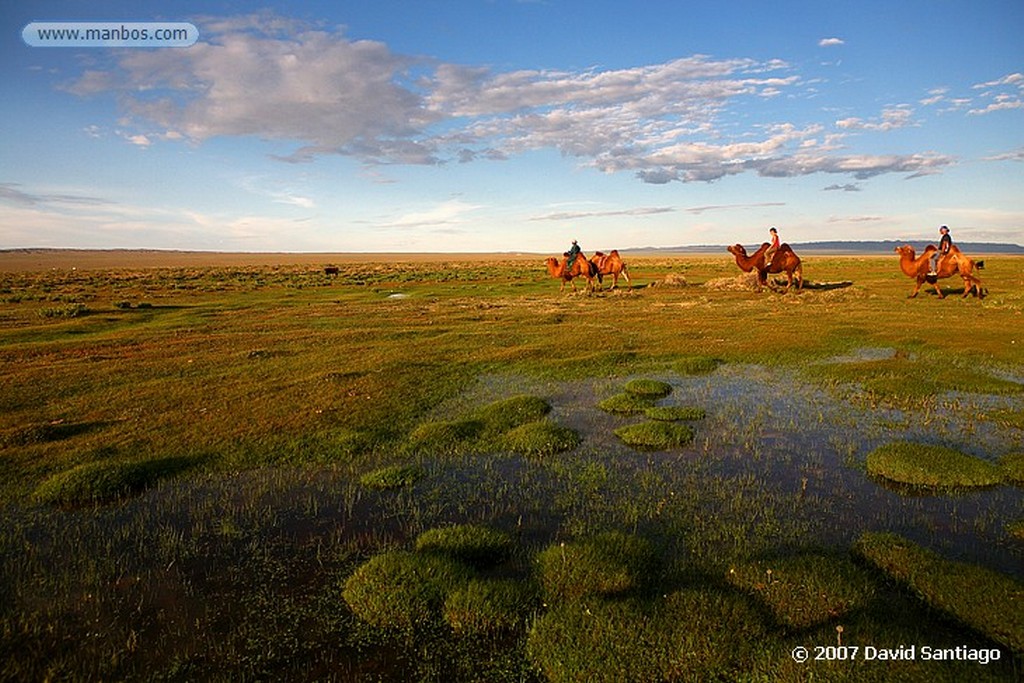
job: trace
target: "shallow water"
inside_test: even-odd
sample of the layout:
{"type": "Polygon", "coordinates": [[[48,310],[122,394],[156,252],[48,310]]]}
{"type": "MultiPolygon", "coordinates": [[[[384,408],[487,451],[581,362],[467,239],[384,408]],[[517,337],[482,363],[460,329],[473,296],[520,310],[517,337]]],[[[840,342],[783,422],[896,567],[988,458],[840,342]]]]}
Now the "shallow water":
{"type": "Polygon", "coordinates": [[[954,559],[975,562],[1024,578],[1024,543],[1009,536],[1005,525],[1024,518],[1024,489],[1007,485],[981,490],[942,493],[903,489],[870,478],[865,471],[866,454],[882,444],[902,440],[948,446],[990,461],[1022,448],[1022,430],[999,425],[982,417],[993,409],[1021,409],[1022,397],[955,394],[938,397],[933,408],[913,411],[863,405],[801,380],[794,372],[751,365],[724,365],[710,375],[682,376],[669,373],[644,376],[670,383],[674,392],[657,404],[702,407],[708,418],[692,423],[697,436],[691,446],[667,452],[637,451],[624,445],[612,432],[620,426],[643,421],[643,416],[615,416],[596,408],[598,401],[619,392],[631,377],[585,381],[555,382],[503,376],[484,377],[466,400],[476,405],[523,392],[545,397],[554,406],[550,418],[580,432],[585,439],[574,455],[599,462],[617,471],[654,466],[669,476],[696,476],[709,487],[741,481],[779,499],[801,501],[793,506],[808,546],[846,547],[864,531],[894,531],[954,559]]]}

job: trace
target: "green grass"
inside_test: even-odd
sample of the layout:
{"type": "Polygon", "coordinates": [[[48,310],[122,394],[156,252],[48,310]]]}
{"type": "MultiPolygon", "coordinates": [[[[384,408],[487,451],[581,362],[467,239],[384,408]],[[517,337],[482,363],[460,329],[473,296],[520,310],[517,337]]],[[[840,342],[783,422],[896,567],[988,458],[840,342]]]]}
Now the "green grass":
{"type": "Polygon", "coordinates": [[[570,428],[562,426],[548,420],[529,423],[513,429],[505,434],[502,441],[504,447],[515,453],[527,456],[550,456],[577,448],[581,441],[580,435],[570,428]]]}
{"type": "Polygon", "coordinates": [[[624,389],[626,393],[638,396],[657,399],[667,396],[671,393],[672,389],[671,385],[665,382],[651,379],[634,379],[625,384],[624,389]]]}
{"type": "Polygon", "coordinates": [[[651,406],[644,410],[644,416],[652,420],[665,421],[692,421],[701,420],[706,417],[706,411],[702,408],[687,406],[651,406]]]}
{"type": "Polygon", "coordinates": [[[153,486],[161,479],[174,475],[194,464],[187,458],[165,458],[156,460],[133,462],[128,461],[87,463],[58,473],[43,481],[34,492],[33,497],[37,502],[46,504],[77,505],[108,502],[139,493],[153,486]]]}
{"type": "Polygon", "coordinates": [[[550,546],[537,556],[538,576],[548,602],[574,600],[590,595],[614,595],[640,588],[649,580],[654,564],[654,553],[649,541],[643,538],[618,532],[606,532],[595,536],[567,543],[561,543],[550,546]]]}
{"type": "Polygon", "coordinates": [[[403,630],[424,627],[441,620],[443,607],[448,596],[466,585],[472,577],[472,570],[465,565],[443,555],[391,551],[374,557],[361,566],[345,581],[342,596],[355,615],[376,627],[403,630]]]}
{"type": "Polygon", "coordinates": [[[360,476],[360,483],[367,488],[382,490],[398,489],[412,486],[426,475],[425,469],[417,465],[394,465],[377,469],[360,476]]]}
{"type": "Polygon", "coordinates": [[[617,428],[614,432],[624,443],[635,448],[651,450],[665,450],[682,447],[691,443],[694,438],[694,432],[688,425],[656,420],[617,428]]]}
{"type": "Polygon", "coordinates": [[[1024,610],[1015,608],[1024,603],[1024,584],[980,566],[948,560],[895,534],[869,533],[858,538],[855,548],[859,555],[920,596],[931,606],[970,626],[986,636],[1019,653],[1024,651],[1024,610]]]}
{"type": "Polygon", "coordinates": [[[497,564],[509,558],[513,548],[512,537],[502,531],[475,525],[457,525],[455,526],[431,529],[419,535],[416,540],[416,548],[417,552],[442,554],[476,567],[485,567],[497,564]]]}
{"type": "Polygon", "coordinates": [[[1002,470],[1005,479],[1019,485],[1024,485],[1024,452],[1003,455],[1000,459],[998,464],[1002,470]]]}
{"type": "Polygon", "coordinates": [[[746,591],[765,605],[778,623],[790,629],[802,629],[846,618],[851,611],[864,608],[874,596],[874,583],[847,558],[815,554],[801,554],[753,562],[730,568],[727,577],[729,583],[746,591]]]}
{"type": "Polygon", "coordinates": [[[642,413],[653,406],[653,401],[650,397],[624,392],[604,399],[597,404],[600,409],[613,414],[628,415],[642,413]]]}
{"type": "MultiPolygon", "coordinates": [[[[788,655],[796,645],[833,643],[838,625],[860,643],[991,644],[975,630],[878,577],[866,589],[843,555],[860,532],[896,528],[980,563],[1013,566],[1020,515],[1006,504],[1012,488],[971,491],[971,505],[932,498],[941,514],[909,496],[884,505],[851,480],[860,444],[909,441],[922,432],[991,460],[1018,450],[1022,394],[1007,378],[1022,376],[1020,258],[987,258],[985,301],[906,297],[911,286],[890,257],[807,257],[804,271],[813,282],[853,282],[848,288],[810,288],[784,296],[703,287],[738,271],[725,255],[631,258],[635,286],[625,295],[563,296],[534,260],[350,263],[329,279],[319,265],[235,265],[0,272],[0,586],[0,678],[15,680],[279,680],[336,679],[538,681],[543,679],[806,680],[883,680],[892,667],[798,667],[788,655]],[[637,378],[674,375],[673,394],[708,411],[688,449],[655,455],[630,450],[611,434],[625,423],[681,413],[665,405],[638,419],[593,409],[600,400],[637,378]],[[508,559],[478,569],[438,552],[407,552],[424,533],[463,526],[492,529],[516,540],[508,559]],[[546,593],[539,558],[560,551],[562,538],[580,576],[563,577],[567,599],[546,593]],[[621,529],[651,553],[585,549],[606,529],[621,529]],[[65,478],[87,481],[68,503],[39,505],[36,490],[65,478]],[[179,458],[190,466],[133,484],[133,467],[179,458]],[[125,463],[109,499],[90,463],[125,463]],[[876,405],[901,411],[887,423],[857,418],[876,405]],[[670,273],[685,273],[687,287],[645,287],[670,273]],[[948,332],[967,325],[971,340],[948,332]],[[757,585],[768,568],[773,582],[757,585]]],[[[898,670],[908,681],[1009,680],[1016,673],[1008,656],[986,667],[916,662],[898,670]]],[[[653,408],[654,398],[633,397],[632,415],[653,408]]]]}
{"type": "Polygon", "coordinates": [[[993,486],[1003,482],[1004,475],[1000,468],[993,464],[950,448],[905,442],[898,442],[881,446],[867,455],[867,473],[902,484],[920,487],[949,488],[963,488],[993,486]]]}

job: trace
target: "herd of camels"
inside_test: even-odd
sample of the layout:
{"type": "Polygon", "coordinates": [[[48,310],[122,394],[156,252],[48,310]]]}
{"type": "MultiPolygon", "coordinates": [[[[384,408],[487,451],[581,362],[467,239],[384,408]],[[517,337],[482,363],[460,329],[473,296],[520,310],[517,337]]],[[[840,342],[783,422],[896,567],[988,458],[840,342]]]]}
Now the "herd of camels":
{"type": "MultiPolygon", "coordinates": [[[[926,282],[934,287],[939,298],[945,297],[937,283],[939,279],[960,275],[964,285],[963,298],[972,293],[980,299],[986,292],[976,271],[983,268],[984,262],[970,259],[953,244],[947,253],[938,257],[935,272],[931,272],[931,257],[939,250],[933,245],[928,245],[919,257],[912,246],[906,245],[895,248],[902,272],[917,283],[909,298],[915,297],[926,282]]],[[[630,283],[627,267],[616,249],[607,254],[596,252],[590,260],[580,253],[567,268],[568,254],[563,254],[562,262],[552,256],[545,261],[549,275],[561,280],[560,294],[564,291],[567,282],[578,293],[574,279],[579,278],[586,280],[586,291],[594,291],[594,278],[603,286],[603,277],[610,274],[613,278],[612,289],[616,288],[620,274],[630,283]]],[[[745,273],[756,271],[759,292],[767,283],[769,274],[785,273],[787,279],[786,292],[790,290],[795,278],[798,290],[803,288],[803,276],[801,260],[787,243],[782,243],[769,260],[765,255],[770,246],[766,241],[750,256],[740,243],[726,248],[734,256],[737,266],[745,273]]]]}

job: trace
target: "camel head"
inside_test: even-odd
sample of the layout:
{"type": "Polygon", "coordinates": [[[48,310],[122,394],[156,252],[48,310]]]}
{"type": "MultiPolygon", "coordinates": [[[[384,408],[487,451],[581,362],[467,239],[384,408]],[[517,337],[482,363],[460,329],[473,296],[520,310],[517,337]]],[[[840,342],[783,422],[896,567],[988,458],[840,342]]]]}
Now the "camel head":
{"type": "Polygon", "coordinates": [[[731,246],[727,247],[727,251],[732,254],[743,257],[747,257],[747,253],[744,247],[740,244],[736,244],[731,246]]]}
{"type": "Polygon", "coordinates": [[[916,257],[916,253],[913,247],[909,245],[904,245],[895,247],[894,251],[899,254],[901,258],[907,258],[913,261],[916,257]]]}

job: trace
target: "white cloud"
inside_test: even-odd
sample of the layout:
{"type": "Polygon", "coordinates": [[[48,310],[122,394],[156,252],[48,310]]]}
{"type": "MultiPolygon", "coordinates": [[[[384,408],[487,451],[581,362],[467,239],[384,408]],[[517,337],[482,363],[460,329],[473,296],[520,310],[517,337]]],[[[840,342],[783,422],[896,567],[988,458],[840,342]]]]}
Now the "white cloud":
{"type": "MultiPolygon", "coordinates": [[[[332,30],[266,13],[201,21],[204,41],[186,50],[127,51],[119,55],[116,69],[89,69],[66,88],[77,95],[114,94],[134,130],[125,137],[143,147],[155,140],[187,139],[194,143],[218,136],[244,136],[296,142],[295,150],[276,159],[301,164],[329,154],[353,156],[368,165],[445,163],[503,159],[532,150],[554,149],[602,172],[630,172],[646,183],[709,181],[747,171],[772,176],[846,172],[859,178],[879,173],[933,173],[950,161],[936,155],[877,156],[862,167],[865,156],[831,156],[839,136],[830,135],[820,144],[821,125],[756,121],[744,131],[723,124],[746,103],[809,96],[814,84],[804,83],[792,66],[780,60],[717,59],[698,54],[657,64],[618,69],[496,71],[485,67],[456,65],[395,54],[381,42],[348,39],[339,28],[332,30]]],[[[910,107],[888,107],[876,121],[851,116],[835,123],[840,130],[892,130],[913,125],[910,107]]],[[[312,202],[298,194],[276,198],[308,209],[312,202]]],[[[1004,87],[1018,82],[1010,75],[994,83],[1004,87]]],[[[825,38],[821,46],[843,45],[840,38],[825,38]]],[[[1013,102],[995,101],[988,107],[1010,108],[1013,102]]]]}
{"type": "Polygon", "coordinates": [[[821,47],[839,46],[845,44],[845,41],[839,38],[832,37],[830,38],[824,38],[818,41],[818,45],[821,47]]]}
{"type": "Polygon", "coordinates": [[[467,222],[465,215],[481,207],[454,199],[453,199],[424,210],[409,212],[397,218],[377,223],[377,227],[406,229],[428,227],[447,226],[463,224],[467,222]]]}

